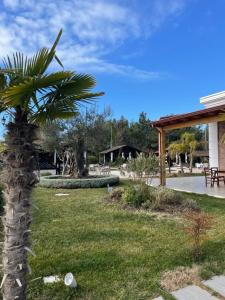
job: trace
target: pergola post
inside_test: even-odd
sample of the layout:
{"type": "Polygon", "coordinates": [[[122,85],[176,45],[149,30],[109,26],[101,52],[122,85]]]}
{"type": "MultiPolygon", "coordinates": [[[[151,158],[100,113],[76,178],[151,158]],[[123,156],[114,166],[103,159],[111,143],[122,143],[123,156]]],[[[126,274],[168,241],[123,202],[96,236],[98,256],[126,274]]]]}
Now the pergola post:
{"type": "Polygon", "coordinates": [[[158,128],[159,135],[158,136],[159,151],[160,169],[160,175],[159,173],[160,179],[160,184],[161,186],[165,186],[166,184],[166,174],[165,157],[165,130],[164,132],[163,128],[158,128]]]}

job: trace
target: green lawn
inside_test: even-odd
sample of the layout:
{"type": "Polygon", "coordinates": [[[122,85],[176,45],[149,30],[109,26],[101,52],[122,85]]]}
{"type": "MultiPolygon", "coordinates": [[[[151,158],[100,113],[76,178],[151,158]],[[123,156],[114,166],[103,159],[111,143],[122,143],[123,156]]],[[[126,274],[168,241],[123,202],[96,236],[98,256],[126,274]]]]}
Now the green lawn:
{"type": "MultiPolygon", "coordinates": [[[[58,274],[63,276],[68,272],[72,272],[76,277],[79,287],[75,291],[67,288],[62,284],[44,285],[40,279],[29,284],[29,299],[41,300],[88,299],[98,300],[105,299],[109,300],[128,299],[151,299],[163,292],[159,285],[160,277],[165,270],[171,270],[178,266],[191,266],[193,261],[188,244],[187,239],[182,230],[183,223],[180,219],[167,217],[159,218],[147,212],[138,212],[123,210],[118,205],[105,203],[102,198],[107,194],[106,189],[72,190],[60,190],[37,188],[33,196],[35,204],[40,208],[34,212],[34,222],[32,228],[33,249],[38,257],[30,259],[30,264],[33,272],[29,280],[42,276],[58,274]],[[56,197],[55,193],[70,193],[68,197],[56,197]]],[[[216,223],[210,234],[210,238],[204,243],[202,259],[199,263],[205,267],[201,275],[205,277],[215,273],[222,273],[225,269],[225,200],[204,196],[189,195],[187,196],[196,199],[204,210],[215,215],[216,223]]]]}

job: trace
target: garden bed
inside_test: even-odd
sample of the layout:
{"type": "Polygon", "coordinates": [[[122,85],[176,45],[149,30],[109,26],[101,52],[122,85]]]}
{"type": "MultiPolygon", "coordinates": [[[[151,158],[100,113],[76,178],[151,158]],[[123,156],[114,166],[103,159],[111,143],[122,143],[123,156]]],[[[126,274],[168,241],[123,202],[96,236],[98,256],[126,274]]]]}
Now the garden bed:
{"type": "Polygon", "coordinates": [[[52,175],[50,176],[45,176],[41,177],[40,181],[39,186],[43,187],[52,188],[64,188],[68,189],[85,188],[98,188],[115,185],[119,183],[119,177],[117,176],[92,176],[80,179],[77,179],[68,177],[64,177],[60,175],[52,175]]]}
{"type": "MultiPolygon", "coordinates": [[[[33,194],[33,202],[40,210],[34,210],[34,222],[31,227],[33,244],[32,248],[38,257],[29,257],[32,273],[29,277],[28,284],[28,299],[33,300],[55,299],[53,300],[72,299],[80,300],[87,299],[93,300],[118,299],[152,299],[158,296],[172,284],[164,272],[174,272],[177,277],[180,269],[183,273],[188,268],[192,268],[193,259],[188,238],[184,233],[182,220],[172,217],[157,218],[155,214],[145,210],[122,210],[117,203],[106,203],[102,199],[109,194],[106,189],[70,190],[69,197],[57,197],[55,189],[36,188],[33,194]],[[73,290],[69,289],[61,282],[51,285],[44,285],[42,280],[31,280],[44,276],[59,275],[63,278],[67,272],[72,272],[77,280],[78,288],[73,290]],[[163,287],[159,284],[163,283],[163,287]]],[[[196,264],[200,266],[200,279],[207,279],[216,274],[222,274],[225,269],[225,244],[224,240],[225,212],[224,199],[218,199],[204,195],[194,195],[182,194],[196,200],[203,212],[213,214],[215,218],[215,226],[202,246],[202,259],[196,264]]],[[[132,183],[127,183],[122,181],[120,187],[125,188],[132,183]]],[[[67,193],[67,190],[61,190],[60,193],[67,193]]]]}

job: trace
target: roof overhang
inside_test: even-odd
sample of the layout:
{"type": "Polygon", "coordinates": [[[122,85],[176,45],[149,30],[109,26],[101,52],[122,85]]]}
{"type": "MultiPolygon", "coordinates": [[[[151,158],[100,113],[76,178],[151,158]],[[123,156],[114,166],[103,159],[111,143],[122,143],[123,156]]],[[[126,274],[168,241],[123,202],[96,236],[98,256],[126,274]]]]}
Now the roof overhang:
{"type": "Polygon", "coordinates": [[[189,113],[176,115],[165,117],[163,117],[156,121],[152,122],[151,121],[151,126],[157,128],[161,128],[166,131],[170,130],[198,125],[206,124],[214,122],[225,121],[225,104],[217,106],[208,108],[207,108],[189,113]]]}
{"type": "Polygon", "coordinates": [[[223,92],[216,93],[203,97],[200,98],[200,103],[204,105],[206,109],[207,108],[214,107],[222,105],[225,103],[225,91],[221,91],[223,92]]]}

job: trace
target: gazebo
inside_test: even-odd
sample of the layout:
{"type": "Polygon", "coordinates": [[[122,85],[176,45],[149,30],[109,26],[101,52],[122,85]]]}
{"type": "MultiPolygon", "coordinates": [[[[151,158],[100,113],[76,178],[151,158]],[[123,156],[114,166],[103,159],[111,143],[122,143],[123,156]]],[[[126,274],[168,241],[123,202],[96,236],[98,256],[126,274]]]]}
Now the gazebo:
{"type": "Polygon", "coordinates": [[[119,145],[105,150],[99,153],[104,156],[103,157],[104,164],[107,162],[113,162],[119,157],[125,160],[128,160],[136,157],[137,156],[137,152],[138,153],[144,152],[139,149],[135,147],[127,145],[123,144],[125,145],[119,145]]]}

